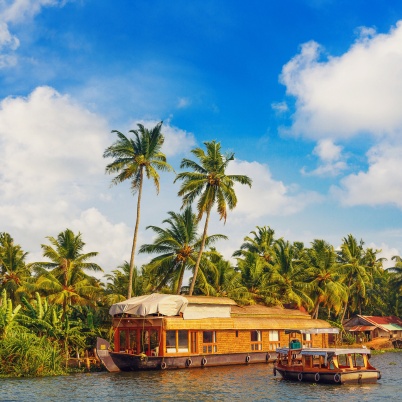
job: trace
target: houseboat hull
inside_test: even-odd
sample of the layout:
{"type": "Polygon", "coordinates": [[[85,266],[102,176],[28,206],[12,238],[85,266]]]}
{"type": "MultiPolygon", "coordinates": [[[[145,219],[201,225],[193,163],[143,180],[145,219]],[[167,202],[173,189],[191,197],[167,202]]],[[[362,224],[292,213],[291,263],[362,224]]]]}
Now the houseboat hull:
{"type": "Polygon", "coordinates": [[[233,365],[241,365],[259,363],[266,363],[273,362],[270,354],[265,352],[255,353],[240,353],[220,355],[216,354],[212,355],[161,357],[141,355],[133,355],[125,353],[108,352],[114,364],[118,367],[120,371],[133,371],[154,370],[177,369],[198,368],[233,365]]]}
{"type": "Polygon", "coordinates": [[[332,370],[327,372],[321,371],[312,371],[292,370],[283,368],[276,366],[274,369],[274,375],[279,374],[285,380],[316,383],[333,384],[352,384],[375,383],[380,379],[380,372],[377,370],[366,370],[344,371],[336,371],[332,370]]]}
{"type": "Polygon", "coordinates": [[[195,355],[179,356],[148,356],[144,354],[135,355],[130,353],[114,352],[109,350],[110,344],[105,340],[98,337],[97,344],[97,353],[99,358],[107,369],[111,372],[124,371],[133,371],[156,370],[175,369],[198,368],[218,366],[237,365],[261,363],[274,363],[274,355],[267,352],[236,353],[230,354],[195,355]]]}

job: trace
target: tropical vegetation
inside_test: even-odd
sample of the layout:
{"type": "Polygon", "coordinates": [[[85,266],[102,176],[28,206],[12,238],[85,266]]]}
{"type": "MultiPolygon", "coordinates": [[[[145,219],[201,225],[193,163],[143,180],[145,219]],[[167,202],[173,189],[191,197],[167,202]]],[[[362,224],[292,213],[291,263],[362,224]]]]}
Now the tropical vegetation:
{"type": "Polygon", "coordinates": [[[133,140],[116,131],[119,139],[106,150],[104,156],[115,158],[106,168],[106,173],[116,173],[114,185],[129,179],[133,192],[138,192],[136,221],[130,262],[124,261],[106,274],[94,260],[99,252],[86,250],[82,235],[67,228],[55,236],[48,236],[42,245],[43,261],[27,262],[29,255],[13,238],[11,233],[0,232],[0,375],[23,376],[58,375],[68,372],[67,363],[71,357],[78,357],[94,348],[96,336],[112,339],[109,305],[130,297],[156,292],[230,297],[242,305],[257,304],[305,309],[314,318],[325,319],[340,327],[343,319],[356,314],[402,316],[402,256],[393,256],[393,268],[384,269],[380,251],[365,247],[364,242],[349,234],[340,240],[340,245],[332,245],[324,239],[315,239],[308,245],[277,237],[273,228],[266,225],[248,229],[243,242],[231,256],[224,256],[218,247],[227,237],[221,234],[207,234],[210,215],[215,206],[221,220],[226,221],[228,211],[236,207],[237,199],[234,187],[235,183],[251,186],[251,179],[246,176],[227,174],[227,168],[235,155],[222,153],[220,143],[213,141],[204,143],[206,149],[196,148],[191,152],[198,160],[182,159],[181,168],[189,170],[177,174],[174,180],[182,182],[178,194],[182,199],[182,211],[169,211],[162,223],[154,222],[146,228],[155,234],[152,243],[140,245],[138,252],[149,255],[148,261],[140,267],[134,266],[140,214],[141,193],[144,177],[150,178],[159,192],[159,171],[172,171],[161,149],[163,138],[160,124],[149,130],[139,124],[133,140]],[[200,223],[206,217],[201,230],[200,223]]]}

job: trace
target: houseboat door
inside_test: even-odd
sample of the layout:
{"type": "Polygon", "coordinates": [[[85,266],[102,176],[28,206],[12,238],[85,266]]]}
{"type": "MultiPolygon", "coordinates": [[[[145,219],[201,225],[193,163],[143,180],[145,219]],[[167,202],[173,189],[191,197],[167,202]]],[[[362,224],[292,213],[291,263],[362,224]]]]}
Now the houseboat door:
{"type": "Polygon", "coordinates": [[[195,331],[190,331],[190,353],[195,354],[199,353],[198,352],[198,333],[195,331]]]}

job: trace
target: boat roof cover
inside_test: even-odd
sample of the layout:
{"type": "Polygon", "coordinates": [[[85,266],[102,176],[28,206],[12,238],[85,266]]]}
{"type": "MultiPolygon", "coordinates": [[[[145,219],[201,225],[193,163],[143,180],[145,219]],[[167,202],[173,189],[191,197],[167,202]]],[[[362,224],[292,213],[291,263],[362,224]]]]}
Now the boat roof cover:
{"type": "Polygon", "coordinates": [[[277,348],[275,352],[282,354],[286,354],[290,351],[295,354],[298,354],[312,356],[332,356],[336,355],[359,354],[364,354],[368,355],[371,354],[371,350],[367,348],[311,348],[295,349],[291,349],[285,347],[281,348],[277,348]]]}
{"type": "Polygon", "coordinates": [[[309,329],[285,329],[285,334],[297,333],[304,334],[326,334],[324,333],[333,334],[338,334],[339,332],[339,328],[311,328],[309,329]]]}
{"type": "Polygon", "coordinates": [[[184,297],[179,295],[159,294],[155,293],[150,295],[145,295],[131,298],[125,301],[114,304],[109,308],[109,314],[113,316],[122,313],[141,316],[145,316],[155,314],[159,314],[167,316],[172,316],[179,315],[186,307],[189,301],[184,297]]]}

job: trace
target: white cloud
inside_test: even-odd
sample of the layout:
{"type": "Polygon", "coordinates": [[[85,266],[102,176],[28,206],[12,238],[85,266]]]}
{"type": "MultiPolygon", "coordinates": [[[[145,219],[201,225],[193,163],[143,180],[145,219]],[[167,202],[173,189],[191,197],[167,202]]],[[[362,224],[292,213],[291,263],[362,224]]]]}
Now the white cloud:
{"type": "Polygon", "coordinates": [[[393,145],[384,143],[371,148],[368,154],[369,169],[365,172],[361,171],[356,174],[352,174],[341,180],[340,187],[332,187],[333,194],[338,197],[344,205],[371,205],[392,204],[402,208],[402,176],[400,173],[400,157],[402,150],[402,145],[393,145]]]}
{"type": "Polygon", "coordinates": [[[298,192],[296,186],[286,186],[283,182],[274,180],[267,166],[257,162],[235,161],[229,165],[228,173],[246,175],[253,180],[251,189],[247,186],[236,184],[236,192],[238,199],[238,203],[232,214],[246,216],[251,219],[259,217],[277,215],[287,215],[294,214],[301,211],[309,204],[319,202],[321,198],[317,193],[311,192],[298,192]]]}
{"type": "Polygon", "coordinates": [[[9,232],[25,251],[29,251],[29,261],[41,260],[40,244],[46,243],[46,236],[56,236],[68,227],[76,232],[80,231],[87,246],[86,251],[100,251],[99,261],[101,265],[113,269],[129,256],[132,231],[125,223],[114,223],[96,205],[111,204],[108,186],[110,180],[104,173],[106,162],[102,156],[108,142],[107,138],[109,131],[107,124],[101,117],[89,112],[73,101],[70,97],[63,95],[48,87],[38,87],[28,97],[6,98],[0,103],[0,213],[1,231],[9,232]]]}
{"type": "Polygon", "coordinates": [[[31,19],[41,11],[42,7],[51,6],[64,5],[67,1],[53,0],[5,0],[0,3],[0,18],[6,22],[19,23],[31,19]]]}
{"type": "Polygon", "coordinates": [[[286,102],[275,102],[271,104],[272,109],[278,114],[281,114],[286,112],[290,109],[289,108],[286,102]]]}
{"type": "Polygon", "coordinates": [[[301,52],[283,67],[281,78],[282,83],[286,85],[288,94],[296,97],[296,111],[293,117],[291,132],[317,139],[330,136],[334,138],[348,138],[354,135],[367,132],[379,137],[384,136],[398,136],[402,125],[402,115],[400,106],[402,102],[402,21],[387,34],[375,34],[372,29],[361,29],[359,38],[347,52],[337,58],[329,56],[327,60],[321,61],[323,50],[316,42],[312,41],[302,45],[301,52]]]}
{"type": "Polygon", "coordinates": [[[15,52],[18,48],[20,44],[19,38],[10,32],[9,25],[23,24],[30,20],[41,11],[42,7],[53,6],[62,6],[69,0],[4,0],[0,2],[0,68],[10,67],[17,64],[17,57],[15,56],[15,52]]]}
{"type": "Polygon", "coordinates": [[[312,171],[308,172],[305,167],[302,170],[302,174],[308,175],[323,176],[335,176],[339,174],[347,168],[346,162],[342,160],[342,147],[334,144],[331,139],[324,139],[319,141],[313,151],[313,153],[319,158],[320,164],[317,168],[312,171]]]}
{"type": "Polygon", "coordinates": [[[379,246],[373,243],[368,243],[370,244],[364,245],[375,250],[380,250],[382,251],[378,254],[378,258],[386,258],[383,262],[383,266],[385,269],[395,266],[395,261],[391,259],[393,256],[400,255],[398,249],[391,247],[387,244],[382,242],[379,246]]]}

